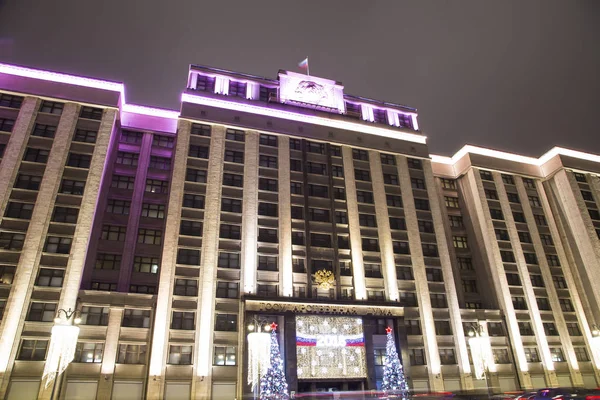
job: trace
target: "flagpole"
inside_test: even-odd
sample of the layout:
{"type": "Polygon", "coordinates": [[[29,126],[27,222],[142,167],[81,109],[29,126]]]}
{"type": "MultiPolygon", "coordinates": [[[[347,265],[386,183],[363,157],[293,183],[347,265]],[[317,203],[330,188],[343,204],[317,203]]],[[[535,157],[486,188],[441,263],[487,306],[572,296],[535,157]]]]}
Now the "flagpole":
{"type": "Polygon", "coordinates": [[[307,75],[310,76],[310,72],[309,65],[308,56],[306,57],[307,63],[307,75]]]}

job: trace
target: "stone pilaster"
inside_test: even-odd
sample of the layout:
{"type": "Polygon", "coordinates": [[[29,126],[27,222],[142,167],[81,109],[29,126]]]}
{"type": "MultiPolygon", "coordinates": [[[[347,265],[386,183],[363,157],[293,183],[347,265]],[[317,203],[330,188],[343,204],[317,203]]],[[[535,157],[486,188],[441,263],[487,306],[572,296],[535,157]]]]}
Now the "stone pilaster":
{"type": "MultiPolygon", "coordinates": [[[[0,398],[5,393],[13,363],[19,343],[19,339],[27,312],[43,249],[50,220],[54,206],[56,196],[68,154],[69,144],[77,119],[77,105],[69,103],[65,105],[47,162],[44,174],[23,246],[7,302],[5,314],[0,327],[0,371],[4,372],[2,385],[0,389],[0,398]]],[[[68,288],[68,283],[65,278],[64,293],[68,288]]]]}
{"type": "Polygon", "coordinates": [[[461,378],[461,385],[464,390],[473,390],[473,384],[468,354],[467,343],[465,338],[457,292],[452,267],[445,227],[445,220],[440,202],[440,198],[437,194],[437,189],[431,166],[431,162],[423,160],[423,167],[426,185],[428,192],[430,205],[435,232],[438,251],[444,279],[451,325],[454,336],[455,347],[461,378]]]}
{"type": "Polygon", "coordinates": [[[259,158],[259,136],[258,132],[252,131],[247,131],[245,139],[244,164],[243,195],[243,203],[241,243],[241,272],[243,279],[243,292],[249,294],[256,293],[257,269],[257,249],[258,227],[258,190],[259,180],[258,176],[259,158]]]}
{"type": "Polygon", "coordinates": [[[111,307],[110,310],[105,344],[102,359],[101,374],[98,386],[97,398],[102,399],[110,399],[112,395],[112,391],[114,382],[114,378],[115,366],[119,349],[119,338],[121,323],[123,317],[124,309],[119,307],[111,307]]]}
{"type": "Polygon", "coordinates": [[[173,291],[177,259],[179,230],[182,204],[184,195],[184,184],[187,165],[187,158],[190,140],[191,122],[184,120],[179,120],[178,133],[174,155],[172,180],[171,189],[165,225],[164,243],[161,262],[160,275],[154,321],[152,346],[149,366],[148,387],[146,395],[148,400],[155,400],[162,399],[164,395],[164,379],[169,337],[169,327],[172,304],[171,300],[173,291]]]}
{"type": "Polygon", "coordinates": [[[429,288],[426,272],[426,268],[423,255],[417,215],[407,161],[407,157],[399,155],[396,158],[407,230],[414,278],[419,311],[425,344],[425,351],[427,359],[430,387],[432,391],[443,391],[443,379],[441,373],[441,362],[440,360],[429,288]]]}
{"type": "Polygon", "coordinates": [[[212,133],[210,155],[208,166],[208,179],[206,191],[206,202],[201,260],[200,283],[199,287],[201,294],[198,305],[197,314],[195,345],[194,373],[192,385],[192,399],[209,399],[211,395],[212,383],[213,329],[214,323],[219,233],[222,181],[225,143],[225,128],[221,126],[214,126],[212,133]]]}
{"type": "Polygon", "coordinates": [[[386,299],[390,301],[399,301],[398,287],[392,238],[389,221],[389,216],[386,195],[381,163],[380,153],[376,151],[369,151],[369,160],[376,214],[377,227],[380,249],[383,276],[385,285],[386,299]]]}
{"type": "Polygon", "coordinates": [[[14,124],[10,137],[0,164],[0,219],[4,214],[12,188],[16,179],[21,161],[25,152],[27,141],[35,123],[37,112],[39,105],[38,99],[33,97],[26,97],[23,101],[17,118],[14,124]]]}
{"type": "Polygon", "coordinates": [[[290,160],[289,137],[281,135],[278,139],[278,173],[279,191],[278,196],[279,218],[278,222],[279,234],[279,256],[280,282],[282,289],[281,295],[285,297],[289,297],[293,296],[293,276],[292,253],[292,245],[291,206],[291,195],[290,160]]]}
{"type": "Polygon", "coordinates": [[[367,300],[366,288],[362,247],[362,240],[360,230],[358,206],[356,191],[356,184],[354,172],[354,165],[352,153],[352,148],[347,146],[342,146],[342,153],[344,168],[349,231],[350,235],[350,242],[352,266],[353,272],[354,292],[356,300],[367,300]]]}

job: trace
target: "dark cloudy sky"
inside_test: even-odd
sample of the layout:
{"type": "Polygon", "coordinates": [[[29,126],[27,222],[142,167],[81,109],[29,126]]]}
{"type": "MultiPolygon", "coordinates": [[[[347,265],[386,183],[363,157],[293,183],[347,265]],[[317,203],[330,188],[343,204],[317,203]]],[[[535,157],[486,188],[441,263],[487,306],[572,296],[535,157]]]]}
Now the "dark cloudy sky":
{"type": "Polygon", "coordinates": [[[126,82],[128,102],[177,109],[179,95],[186,82],[186,72],[190,62],[275,78],[278,69],[297,70],[295,65],[308,54],[312,74],[342,81],[348,93],[409,105],[419,109],[421,130],[428,136],[432,153],[451,154],[467,143],[538,156],[555,145],[600,153],[600,132],[597,121],[600,116],[600,1],[555,0],[351,1],[293,1],[111,0],[0,0],[0,61],[126,82]]]}

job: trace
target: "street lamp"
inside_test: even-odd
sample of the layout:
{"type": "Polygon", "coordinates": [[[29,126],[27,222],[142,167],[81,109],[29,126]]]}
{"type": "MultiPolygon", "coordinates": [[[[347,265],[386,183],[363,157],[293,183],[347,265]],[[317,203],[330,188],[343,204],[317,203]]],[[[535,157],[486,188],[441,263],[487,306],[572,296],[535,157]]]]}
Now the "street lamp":
{"type": "Polygon", "coordinates": [[[600,360],[600,331],[599,327],[595,324],[591,326],[591,336],[592,334],[591,343],[592,351],[594,352],[596,356],[596,360],[600,360]]]}
{"type": "Polygon", "coordinates": [[[77,311],[70,308],[67,310],[63,309],[59,309],[54,320],[55,324],[52,329],[49,349],[42,379],[45,379],[45,387],[48,387],[52,381],[54,381],[51,398],[58,398],[60,394],[60,386],[57,393],[55,393],[59,377],[73,360],[77,344],[80,329],[77,325],[81,322],[81,318],[77,315],[77,311]]]}
{"type": "Polygon", "coordinates": [[[483,329],[483,328],[479,322],[471,324],[468,332],[469,340],[468,340],[472,356],[476,379],[485,379],[488,395],[491,396],[491,390],[489,382],[489,367],[494,364],[493,354],[491,350],[491,345],[489,337],[483,329]]]}
{"type": "Polygon", "coordinates": [[[271,340],[270,336],[271,326],[270,322],[266,319],[253,316],[247,326],[248,356],[248,382],[254,395],[254,398],[258,398],[259,387],[258,383],[270,365],[270,344],[271,340]]]}

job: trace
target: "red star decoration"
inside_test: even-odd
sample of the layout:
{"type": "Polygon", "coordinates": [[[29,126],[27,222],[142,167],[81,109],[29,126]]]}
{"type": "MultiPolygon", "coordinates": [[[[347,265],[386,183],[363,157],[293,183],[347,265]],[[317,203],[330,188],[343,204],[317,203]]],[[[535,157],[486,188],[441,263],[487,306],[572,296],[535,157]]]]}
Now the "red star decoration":
{"type": "Polygon", "coordinates": [[[274,322],[270,324],[271,330],[275,331],[278,325],[279,324],[277,324],[274,322]]]}
{"type": "Polygon", "coordinates": [[[392,332],[392,328],[391,327],[387,327],[386,329],[386,333],[389,334],[392,332]]]}

